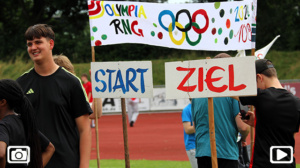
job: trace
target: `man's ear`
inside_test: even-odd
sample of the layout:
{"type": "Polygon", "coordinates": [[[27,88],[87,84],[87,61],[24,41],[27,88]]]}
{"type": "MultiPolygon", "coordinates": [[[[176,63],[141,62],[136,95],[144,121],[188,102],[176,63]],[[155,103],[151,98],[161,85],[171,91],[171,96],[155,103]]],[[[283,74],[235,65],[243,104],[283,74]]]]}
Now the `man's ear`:
{"type": "Polygon", "coordinates": [[[263,75],[259,74],[257,74],[257,80],[259,80],[261,82],[263,79],[263,75]]]}
{"type": "Polygon", "coordinates": [[[0,105],[1,107],[6,106],[7,102],[6,99],[2,99],[1,101],[0,99],[0,105]]]}
{"type": "Polygon", "coordinates": [[[54,41],[55,40],[51,39],[50,39],[49,43],[50,41],[50,45],[51,51],[54,47],[54,41]]]}

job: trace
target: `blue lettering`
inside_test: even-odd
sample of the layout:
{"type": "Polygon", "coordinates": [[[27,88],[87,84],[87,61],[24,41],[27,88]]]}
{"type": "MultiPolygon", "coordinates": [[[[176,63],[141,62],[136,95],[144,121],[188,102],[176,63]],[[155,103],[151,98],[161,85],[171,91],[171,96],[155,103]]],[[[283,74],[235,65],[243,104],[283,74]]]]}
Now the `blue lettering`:
{"type": "Polygon", "coordinates": [[[113,88],[115,93],[115,90],[121,88],[124,94],[126,93],[126,91],[122,77],[121,71],[119,70],[118,70],[116,79],[114,87],[113,88]],[[117,86],[118,80],[120,84],[118,85],[117,86]]]}
{"type": "Polygon", "coordinates": [[[135,17],[137,17],[138,5],[136,5],[135,8],[136,9],[135,12],[135,17]]]}
{"type": "Polygon", "coordinates": [[[136,71],[140,73],[141,73],[141,80],[140,78],[141,82],[140,80],[141,89],[141,93],[144,93],[145,92],[144,77],[143,73],[146,72],[147,72],[148,69],[144,69],[138,68],[136,71]]]}
{"type": "Polygon", "coordinates": [[[136,71],[132,68],[130,68],[126,70],[126,89],[128,93],[129,91],[129,85],[136,93],[138,90],[134,85],[132,82],[136,79],[136,71]],[[132,72],[133,76],[129,81],[129,73],[132,72]]]}
{"type": "Polygon", "coordinates": [[[100,69],[101,70],[96,71],[95,76],[95,81],[98,82],[100,81],[103,85],[103,88],[101,89],[99,89],[96,85],[95,89],[98,93],[100,91],[103,92],[106,90],[107,86],[104,80],[100,80],[98,77],[98,72],[101,72],[104,77],[105,73],[104,70],[100,69]]]}
{"type": "Polygon", "coordinates": [[[114,13],[110,5],[108,4],[106,4],[105,7],[106,12],[109,16],[113,16],[114,14],[114,13]],[[110,8],[111,13],[109,13],[107,7],[110,8]]]}
{"type": "Polygon", "coordinates": [[[109,73],[109,79],[108,83],[109,87],[109,92],[113,91],[112,90],[111,79],[111,74],[117,70],[113,70],[107,69],[106,72],[109,73]]]}

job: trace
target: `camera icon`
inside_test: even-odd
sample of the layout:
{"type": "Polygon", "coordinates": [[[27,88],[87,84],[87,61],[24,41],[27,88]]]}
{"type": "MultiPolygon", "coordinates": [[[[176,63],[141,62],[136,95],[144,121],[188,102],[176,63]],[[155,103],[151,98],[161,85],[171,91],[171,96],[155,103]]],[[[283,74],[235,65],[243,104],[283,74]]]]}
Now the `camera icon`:
{"type": "Polygon", "coordinates": [[[24,164],[26,163],[28,165],[30,161],[30,147],[28,146],[8,146],[7,149],[7,162],[11,164],[24,164]]]}

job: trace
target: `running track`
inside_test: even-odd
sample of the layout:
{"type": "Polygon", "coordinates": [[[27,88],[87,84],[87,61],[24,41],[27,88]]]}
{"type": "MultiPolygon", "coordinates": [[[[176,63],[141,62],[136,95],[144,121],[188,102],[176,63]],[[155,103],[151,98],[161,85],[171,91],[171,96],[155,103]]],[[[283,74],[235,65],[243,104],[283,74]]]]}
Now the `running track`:
{"type": "MultiPolygon", "coordinates": [[[[138,160],[142,159],[149,160],[162,160],[185,161],[189,161],[185,151],[183,139],[183,129],[181,119],[181,113],[177,112],[178,113],[144,113],[140,114],[137,121],[133,127],[127,127],[128,131],[129,156],[131,160],[138,160]]],[[[99,139],[100,159],[124,159],[124,149],[122,125],[122,116],[120,115],[104,115],[99,120],[99,139]]],[[[296,139],[296,147],[294,155],[297,163],[300,163],[300,135],[298,132],[295,137],[296,139]]],[[[92,130],[92,146],[91,159],[96,159],[96,144],[95,127],[92,130]]],[[[249,134],[247,142],[250,143],[249,134]]]]}

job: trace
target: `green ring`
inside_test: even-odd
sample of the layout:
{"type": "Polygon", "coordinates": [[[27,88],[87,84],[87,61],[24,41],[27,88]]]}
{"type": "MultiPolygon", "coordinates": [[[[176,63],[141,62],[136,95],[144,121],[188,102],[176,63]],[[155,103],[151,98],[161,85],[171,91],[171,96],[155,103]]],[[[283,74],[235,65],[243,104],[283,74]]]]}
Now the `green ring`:
{"type": "MultiPolygon", "coordinates": [[[[196,45],[200,42],[202,36],[200,33],[198,39],[194,42],[189,39],[188,34],[186,31],[186,40],[191,46],[195,46],[196,45]]],[[[192,21],[192,26],[194,26],[198,29],[200,29],[200,27],[197,23],[193,22],[192,21]]],[[[189,22],[185,27],[185,28],[189,27],[189,23],[190,24],[189,22]]]]}

